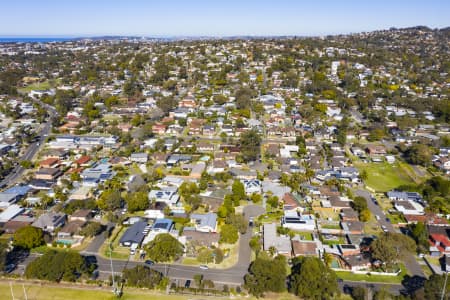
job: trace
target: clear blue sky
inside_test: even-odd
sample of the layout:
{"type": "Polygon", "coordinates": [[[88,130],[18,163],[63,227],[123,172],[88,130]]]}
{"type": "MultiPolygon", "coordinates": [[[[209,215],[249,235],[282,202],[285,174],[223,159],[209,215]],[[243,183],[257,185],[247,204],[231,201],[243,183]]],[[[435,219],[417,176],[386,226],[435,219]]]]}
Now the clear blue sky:
{"type": "Polygon", "coordinates": [[[150,36],[173,35],[317,35],[355,32],[420,25],[426,25],[433,28],[450,26],[450,1],[446,0],[276,0],[269,1],[260,0],[144,0],[2,0],[0,6],[0,36],[51,36],[62,35],[71,36],[104,35],[141,35],[150,36]]]}

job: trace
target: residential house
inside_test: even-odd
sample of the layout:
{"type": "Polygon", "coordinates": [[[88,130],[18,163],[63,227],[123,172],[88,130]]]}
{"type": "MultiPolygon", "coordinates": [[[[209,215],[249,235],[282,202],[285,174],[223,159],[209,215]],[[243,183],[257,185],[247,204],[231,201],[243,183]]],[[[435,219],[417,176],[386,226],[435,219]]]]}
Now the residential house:
{"type": "Polygon", "coordinates": [[[41,168],[36,172],[34,177],[37,179],[45,180],[50,181],[55,181],[58,177],[62,175],[62,173],[60,169],[56,168],[41,168]]]}
{"type": "Polygon", "coordinates": [[[130,157],[130,159],[132,162],[143,163],[147,163],[148,159],[148,154],[144,152],[140,152],[142,153],[132,153],[130,157]]]}
{"type": "Polygon", "coordinates": [[[89,199],[93,196],[91,187],[87,186],[80,186],[72,192],[69,196],[69,200],[85,200],[89,199]]]}
{"type": "Polygon", "coordinates": [[[144,232],[148,226],[147,222],[143,221],[138,221],[128,228],[122,236],[119,241],[120,245],[127,247],[130,247],[134,245],[140,246],[145,237],[145,233],[144,232]]]}
{"type": "Polygon", "coordinates": [[[292,253],[292,248],[290,238],[287,236],[278,236],[276,228],[277,228],[277,223],[265,223],[263,226],[263,247],[264,251],[269,251],[272,247],[276,250],[278,254],[284,255],[290,257],[292,253]]]}
{"type": "Polygon", "coordinates": [[[162,233],[169,233],[171,230],[173,226],[173,221],[170,219],[162,218],[160,219],[156,219],[151,228],[151,229],[153,232],[162,233]]]}
{"type": "Polygon", "coordinates": [[[366,152],[371,156],[383,156],[387,154],[385,147],[381,145],[368,145],[366,148],[366,152]]]}
{"type": "Polygon", "coordinates": [[[205,214],[191,214],[190,219],[191,219],[191,223],[195,224],[194,226],[197,231],[206,232],[216,232],[217,228],[217,214],[215,213],[210,213],[212,212],[205,214]]]}
{"type": "Polygon", "coordinates": [[[69,221],[82,221],[86,222],[92,219],[93,215],[92,210],[88,209],[80,209],[76,211],[71,215],[69,217],[69,221]]]}
{"type": "Polygon", "coordinates": [[[61,227],[65,225],[66,219],[66,215],[62,213],[48,212],[43,214],[31,225],[33,226],[41,229],[50,233],[53,233],[56,229],[61,227]]]}
{"type": "Polygon", "coordinates": [[[449,237],[443,234],[435,233],[434,234],[430,234],[430,255],[435,256],[439,256],[442,254],[450,254],[450,242],[449,237]]]}
{"type": "Polygon", "coordinates": [[[60,162],[58,158],[55,158],[51,157],[53,158],[48,158],[41,161],[39,164],[41,168],[57,168],[59,166],[60,162]]]}
{"type": "Polygon", "coordinates": [[[187,243],[189,243],[194,246],[211,247],[217,247],[219,243],[220,235],[219,233],[211,232],[207,232],[197,231],[195,228],[191,227],[185,227],[183,230],[182,238],[183,237],[185,238],[187,243]]]}
{"type": "Polygon", "coordinates": [[[148,195],[149,200],[152,202],[162,202],[169,206],[169,207],[173,207],[177,205],[179,201],[180,197],[177,192],[178,189],[175,187],[166,187],[160,190],[151,190],[148,195]]]}
{"type": "Polygon", "coordinates": [[[24,208],[16,204],[11,204],[13,205],[8,206],[4,211],[0,213],[0,223],[5,223],[9,221],[14,218],[20,214],[24,211],[24,208]]]}
{"type": "Polygon", "coordinates": [[[261,181],[257,179],[249,179],[251,180],[243,179],[245,180],[241,180],[241,181],[244,186],[245,191],[247,195],[250,195],[254,193],[261,193],[261,181]]]}
{"type": "Polygon", "coordinates": [[[284,215],[281,220],[281,223],[282,227],[300,231],[314,231],[316,228],[316,224],[315,219],[313,215],[303,215],[300,213],[296,211],[284,211],[284,215]]]}
{"type": "Polygon", "coordinates": [[[86,155],[84,155],[73,162],[79,167],[87,167],[91,166],[91,157],[86,155]]]}
{"type": "Polygon", "coordinates": [[[319,248],[318,247],[317,242],[313,241],[293,240],[292,241],[292,255],[293,257],[302,256],[318,256],[319,252],[319,248]]]}
{"type": "Polygon", "coordinates": [[[364,223],[359,221],[346,221],[348,222],[341,221],[341,223],[340,223],[343,230],[346,234],[362,234],[364,230],[364,223]]]}

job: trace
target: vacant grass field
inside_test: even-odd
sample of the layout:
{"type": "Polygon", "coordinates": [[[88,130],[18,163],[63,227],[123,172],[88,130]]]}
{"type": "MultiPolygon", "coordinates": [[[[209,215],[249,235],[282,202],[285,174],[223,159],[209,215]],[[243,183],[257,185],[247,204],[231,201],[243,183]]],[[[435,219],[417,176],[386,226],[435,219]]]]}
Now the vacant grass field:
{"type": "Polygon", "coordinates": [[[414,183],[414,182],[407,174],[398,162],[394,164],[382,163],[364,163],[358,162],[354,164],[359,170],[361,173],[364,169],[366,171],[368,176],[366,180],[364,181],[367,186],[373,189],[377,192],[386,192],[393,189],[397,188],[399,186],[414,183]]]}
{"type": "MultiPolygon", "coordinates": [[[[17,89],[22,93],[28,93],[32,90],[46,90],[51,88],[52,87],[50,82],[49,81],[45,81],[43,82],[30,84],[25,87],[17,89]]],[[[53,82],[55,85],[59,83],[61,81],[57,80],[53,82]]]]}
{"type": "MultiPolygon", "coordinates": [[[[27,299],[32,300],[65,300],[72,299],[95,300],[109,300],[118,299],[110,291],[102,289],[96,290],[92,286],[92,290],[73,287],[43,286],[36,284],[25,283],[24,285],[26,293],[27,299]]],[[[158,299],[165,300],[201,299],[201,297],[189,296],[168,295],[162,294],[152,291],[125,288],[124,295],[119,299],[128,300],[156,300],[158,299]]],[[[13,299],[9,283],[5,282],[0,282],[0,297],[2,300],[13,299]]],[[[22,284],[18,283],[12,282],[14,298],[16,300],[22,300],[26,299],[22,284]]]]}

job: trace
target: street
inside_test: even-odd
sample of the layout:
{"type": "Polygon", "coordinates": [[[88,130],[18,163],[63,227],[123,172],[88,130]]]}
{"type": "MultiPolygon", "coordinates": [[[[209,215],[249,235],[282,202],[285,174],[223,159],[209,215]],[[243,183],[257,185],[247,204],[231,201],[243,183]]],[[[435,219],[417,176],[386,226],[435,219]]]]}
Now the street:
{"type": "Polygon", "coordinates": [[[22,175],[25,170],[20,164],[21,161],[27,161],[32,160],[44,143],[51,130],[51,121],[53,117],[57,114],[55,109],[48,105],[41,103],[47,110],[49,112],[49,116],[47,121],[39,132],[37,133],[40,137],[38,141],[31,143],[23,155],[19,160],[19,164],[15,167],[13,171],[8,174],[4,179],[4,180],[0,182],[0,187],[6,187],[14,185],[20,179],[22,175]]]}
{"type": "MultiPolygon", "coordinates": [[[[239,243],[239,252],[237,264],[227,269],[216,269],[212,268],[205,270],[201,269],[197,266],[191,266],[176,264],[156,264],[150,267],[161,272],[172,279],[182,279],[180,280],[192,279],[195,274],[203,274],[205,279],[208,279],[218,283],[239,285],[244,283],[244,276],[247,272],[251,261],[251,249],[249,243],[252,236],[252,228],[248,228],[247,233],[240,236],[239,243]]],[[[97,259],[98,268],[101,275],[107,278],[111,273],[111,264],[110,260],[98,255],[98,251],[101,246],[106,240],[102,234],[96,237],[82,254],[91,255],[95,255],[97,259]]],[[[116,260],[112,260],[114,273],[120,273],[125,268],[132,268],[139,264],[145,264],[143,262],[116,260]]],[[[247,219],[251,217],[256,217],[264,213],[264,210],[261,206],[252,204],[245,207],[243,211],[247,219]]]]}
{"type": "MultiPolygon", "coordinates": [[[[366,199],[368,207],[372,214],[376,216],[377,214],[380,218],[377,221],[380,226],[384,226],[390,232],[397,232],[391,223],[387,221],[386,216],[380,207],[373,202],[371,198],[371,194],[364,190],[355,190],[355,195],[364,197],[366,199]]],[[[420,265],[415,259],[414,255],[411,254],[403,261],[411,276],[415,276],[424,277],[424,274],[420,265]]]]}

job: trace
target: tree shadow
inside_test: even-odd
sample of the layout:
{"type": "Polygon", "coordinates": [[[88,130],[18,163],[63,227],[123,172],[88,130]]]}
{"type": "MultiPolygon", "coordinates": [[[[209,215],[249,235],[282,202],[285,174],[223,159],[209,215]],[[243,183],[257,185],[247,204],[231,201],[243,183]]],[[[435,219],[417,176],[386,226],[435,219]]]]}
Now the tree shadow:
{"type": "Polygon", "coordinates": [[[401,292],[402,294],[407,295],[412,295],[417,291],[423,287],[426,280],[426,278],[424,277],[415,275],[413,276],[406,275],[402,281],[402,284],[404,288],[401,292]]]}

